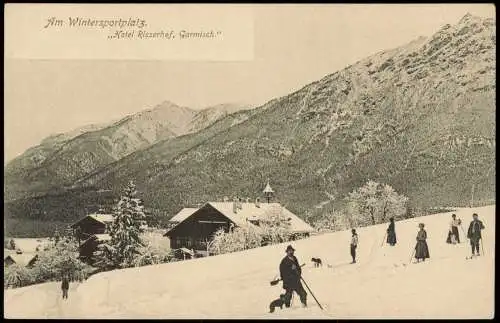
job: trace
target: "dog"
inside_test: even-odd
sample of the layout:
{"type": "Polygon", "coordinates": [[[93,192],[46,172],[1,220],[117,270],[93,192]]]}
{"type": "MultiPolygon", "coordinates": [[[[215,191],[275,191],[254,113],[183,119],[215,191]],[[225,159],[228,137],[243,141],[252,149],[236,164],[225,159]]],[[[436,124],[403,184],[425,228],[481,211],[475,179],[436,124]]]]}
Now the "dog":
{"type": "Polygon", "coordinates": [[[314,267],[318,267],[322,266],[322,260],[319,258],[311,258],[311,260],[314,264],[314,267]]]}
{"type": "Polygon", "coordinates": [[[272,313],[274,312],[276,307],[280,307],[280,309],[283,309],[283,307],[285,299],[285,294],[280,294],[280,297],[277,299],[272,301],[269,306],[270,309],[270,313],[272,313]]]}

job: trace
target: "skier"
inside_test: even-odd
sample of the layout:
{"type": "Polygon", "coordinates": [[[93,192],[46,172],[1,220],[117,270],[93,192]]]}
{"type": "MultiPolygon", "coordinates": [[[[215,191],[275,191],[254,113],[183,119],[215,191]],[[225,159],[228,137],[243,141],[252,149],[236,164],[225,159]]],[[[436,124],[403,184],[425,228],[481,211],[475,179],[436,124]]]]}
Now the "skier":
{"type": "Polygon", "coordinates": [[[356,250],[358,243],[358,236],[355,229],[352,229],[352,235],[350,247],[351,257],[352,255],[352,260],[351,264],[357,263],[356,262],[356,250]]]}
{"type": "Polygon", "coordinates": [[[473,220],[470,224],[468,231],[467,236],[470,240],[471,245],[472,249],[472,256],[475,256],[475,250],[478,257],[480,255],[479,250],[479,242],[482,238],[481,234],[481,230],[485,228],[483,223],[481,222],[483,221],[478,220],[478,214],[474,213],[473,216],[473,220]]]}
{"type": "Polygon", "coordinates": [[[62,278],[62,282],[61,286],[62,290],[62,295],[63,299],[67,299],[68,297],[69,283],[69,279],[67,274],[64,274],[62,278]]]}
{"type": "Polygon", "coordinates": [[[426,242],[427,237],[427,233],[424,229],[424,224],[420,222],[419,226],[420,230],[417,234],[416,238],[417,242],[415,249],[415,257],[419,263],[422,259],[424,262],[426,258],[430,258],[428,246],[426,242]]]}
{"type": "Polygon", "coordinates": [[[450,227],[447,240],[445,241],[448,243],[457,244],[455,243],[460,243],[459,232],[458,228],[461,224],[461,219],[456,219],[456,215],[452,213],[452,220],[450,223],[450,227]]]}
{"type": "Polygon", "coordinates": [[[294,290],[299,296],[301,302],[305,308],[307,305],[307,293],[304,289],[300,281],[301,277],[301,267],[298,262],[297,258],[293,255],[295,250],[290,244],[286,249],[286,256],[282,260],[279,267],[280,271],[280,275],[283,282],[283,289],[285,289],[284,302],[286,307],[289,308],[290,306],[292,295],[294,290]]]}
{"type": "Polygon", "coordinates": [[[393,246],[396,244],[397,240],[396,241],[395,224],[394,219],[392,216],[389,220],[391,221],[387,230],[387,243],[393,246]]]}

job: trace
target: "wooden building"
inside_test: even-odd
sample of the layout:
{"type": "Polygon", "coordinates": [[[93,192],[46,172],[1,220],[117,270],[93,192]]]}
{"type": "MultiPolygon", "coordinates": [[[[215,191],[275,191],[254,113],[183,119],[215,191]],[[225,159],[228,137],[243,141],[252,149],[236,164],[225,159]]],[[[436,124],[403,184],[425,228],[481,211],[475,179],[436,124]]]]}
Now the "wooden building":
{"type": "Polygon", "coordinates": [[[207,243],[212,240],[213,235],[219,228],[223,228],[227,232],[233,227],[248,225],[259,225],[259,221],[273,216],[280,215],[289,220],[290,226],[291,234],[297,236],[308,236],[314,229],[294,214],[282,206],[278,203],[259,203],[257,200],[256,203],[228,202],[208,202],[198,209],[194,209],[190,215],[184,214],[185,218],[173,228],[164,235],[170,238],[170,245],[172,249],[186,248],[190,250],[193,249],[198,253],[207,254],[207,243]]]}
{"type": "Polygon", "coordinates": [[[28,267],[29,268],[33,266],[34,264],[38,259],[38,255],[33,253],[15,253],[5,256],[4,258],[4,262],[5,266],[9,266],[15,264],[28,267]]]}
{"type": "Polygon", "coordinates": [[[113,221],[114,218],[112,214],[89,214],[72,225],[71,227],[77,240],[78,240],[80,257],[82,261],[88,262],[94,252],[99,244],[109,240],[109,227],[113,221]]]}
{"type": "Polygon", "coordinates": [[[112,223],[114,218],[112,214],[89,214],[72,225],[70,226],[74,231],[75,236],[81,243],[85,241],[92,236],[98,234],[103,234],[108,233],[108,226],[112,223]]]}
{"type": "Polygon", "coordinates": [[[96,251],[98,246],[103,243],[111,240],[111,237],[107,234],[96,234],[91,236],[80,244],[79,249],[79,256],[81,260],[89,264],[93,254],[96,251]]]}

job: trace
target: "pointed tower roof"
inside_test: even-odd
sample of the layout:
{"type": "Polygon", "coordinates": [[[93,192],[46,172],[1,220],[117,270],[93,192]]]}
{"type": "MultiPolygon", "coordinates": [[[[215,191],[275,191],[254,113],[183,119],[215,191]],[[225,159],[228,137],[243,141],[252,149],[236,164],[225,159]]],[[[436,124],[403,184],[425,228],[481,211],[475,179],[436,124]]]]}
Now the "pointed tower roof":
{"type": "Polygon", "coordinates": [[[269,180],[266,185],[266,187],[265,187],[263,192],[266,193],[274,193],[274,191],[271,187],[269,183],[269,180]]]}

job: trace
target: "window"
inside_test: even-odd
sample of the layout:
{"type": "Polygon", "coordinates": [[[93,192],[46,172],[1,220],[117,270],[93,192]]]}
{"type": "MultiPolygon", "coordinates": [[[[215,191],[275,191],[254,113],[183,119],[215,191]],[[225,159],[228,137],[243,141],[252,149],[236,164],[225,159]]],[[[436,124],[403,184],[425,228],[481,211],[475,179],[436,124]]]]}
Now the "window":
{"type": "Polygon", "coordinates": [[[197,238],[195,242],[195,246],[197,249],[201,249],[204,248],[204,243],[203,239],[199,238],[198,239],[197,238]]]}

